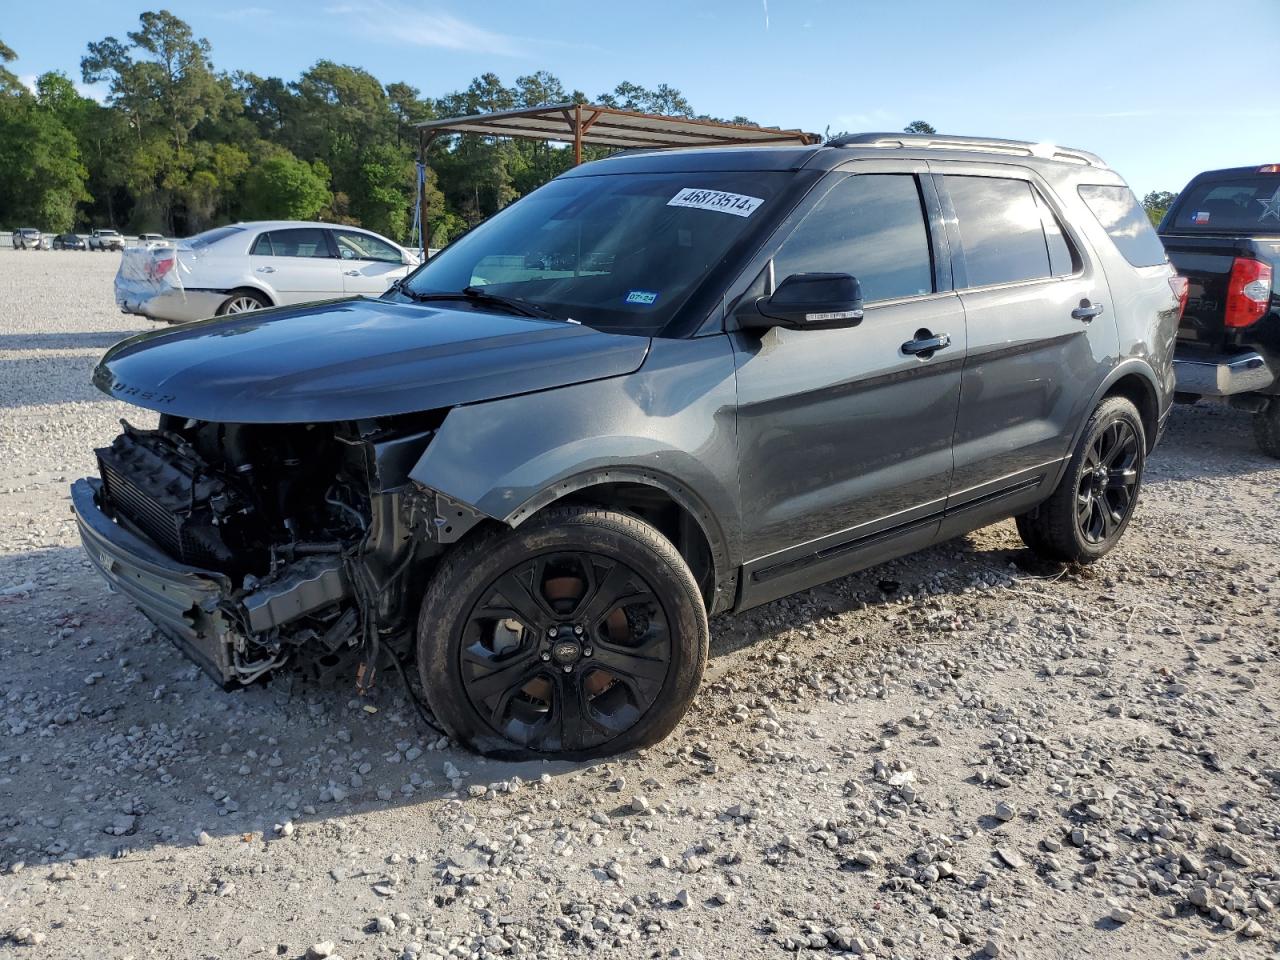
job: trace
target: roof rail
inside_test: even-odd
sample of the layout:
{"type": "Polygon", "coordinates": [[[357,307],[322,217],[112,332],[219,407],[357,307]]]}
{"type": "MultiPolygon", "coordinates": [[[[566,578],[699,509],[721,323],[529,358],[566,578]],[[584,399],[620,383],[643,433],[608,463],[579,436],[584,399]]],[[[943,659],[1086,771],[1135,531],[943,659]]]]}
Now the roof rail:
{"type": "Polygon", "coordinates": [[[885,149],[951,150],[984,152],[1033,157],[1107,169],[1107,165],[1097,155],[1081,150],[1056,146],[1052,144],[992,138],[928,134],[888,133],[862,133],[839,136],[828,141],[827,145],[834,147],[865,147],[885,149]]]}

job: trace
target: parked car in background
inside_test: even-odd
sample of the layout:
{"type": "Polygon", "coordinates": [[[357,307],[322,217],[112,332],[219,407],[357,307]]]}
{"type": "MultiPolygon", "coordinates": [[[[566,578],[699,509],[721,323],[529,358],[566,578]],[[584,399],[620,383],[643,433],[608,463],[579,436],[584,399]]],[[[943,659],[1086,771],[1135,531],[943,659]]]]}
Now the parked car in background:
{"type": "Polygon", "coordinates": [[[87,250],[86,241],[75,233],[62,233],[54,236],[51,242],[51,249],[78,250],[87,250]]]}
{"type": "Polygon", "coordinates": [[[1222,400],[1252,413],[1257,444],[1268,456],[1280,457],[1280,273],[1280,163],[1207,171],[1194,177],[1167,212],[1158,231],[1174,267],[1188,282],[1187,302],[1179,328],[1175,364],[1178,399],[1187,403],[1205,399],[1222,400]]]}
{"type": "Polygon", "coordinates": [[[46,247],[42,232],[33,227],[15,229],[12,234],[12,245],[15,250],[38,250],[46,247]]]}
{"type": "Polygon", "coordinates": [[[170,247],[143,247],[127,249],[116,278],[115,293],[120,310],[159,320],[183,322],[212,316],[353,295],[379,296],[418,263],[417,254],[379,235],[357,227],[297,221],[246,222],[215,228],[170,247]]]}
{"type": "MultiPolygon", "coordinates": [[[[1009,517],[1032,550],[1055,561],[1094,562],[1116,546],[1133,516],[1145,465],[1171,405],[1180,282],[1125,182],[1091,153],[1039,144],[900,134],[842,137],[823,147],[677,151],[624,155],[574,168],[473,229],[384,295],[224,318],[127,339],[106,353],[93,379],[111,397],[160,413],[158,430],[129,428],[98,454],[100,477],[77,481],[71,495],[89,561],[222,684],[247,683],[295,657],[369,683],[374,672],[414,658],[433,713],[455,739],[499,756],[592,757],[641,747],[667,736],[690,705],[708,657],[708,614],[746,609],[1009,517]],[[1097,195],[1138,215],[1112,216],[1097,195]]],[[[347,227],[237,224],[197,238],[191,280],[210,269],[304,268],[288,278],[304,299],[366,263],[392,267],[393,245],[347,227]]],[[[243,272],[216,292],[223,313],[241,288],[243,272]]]]}
{"type": "Polygon", "coordinates": [[[96,251],[115,250],[123,250],[125,245],[123,236],[113,229],[98,229],[91,232],[87,242],[88,249],[96,251]]]}
{"type": "Polygon", "coordinates": [[[155,244],[165,244],[169,242],[163,235],[156,233],[143,233],[138,236],[138,244],[144,246],[155,244]]]}

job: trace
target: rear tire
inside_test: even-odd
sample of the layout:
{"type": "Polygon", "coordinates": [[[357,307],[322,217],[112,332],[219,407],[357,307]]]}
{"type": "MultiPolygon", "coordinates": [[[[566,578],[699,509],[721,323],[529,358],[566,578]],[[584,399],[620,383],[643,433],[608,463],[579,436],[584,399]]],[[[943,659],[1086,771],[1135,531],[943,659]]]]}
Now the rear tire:
{"type": "Polygon", "coordinates": [[[1016,518],[1017,531],[1026,545],[1041,558],[1061,562],[1091,563],[1106,555],[1122,537],[1135,509],[1145,463],[1146,441],[1142,420],[1131,400],[1114,395],[1103,400],[1089,420],[1057,488],[1048,499],[1033,510],[1016,518]]]}
{"type": "Polygon", "coordinates": [[[667,736],[684,715],[700,683],[707,656],[709,633],[705,607],[695,578],[674,546],[653,527],[632,516],[592,506],[551,509],[516,528],[487,530],[442,560],[422,602],[417,638],[418,672],[431,709],[450,735],[473,751],[505,759],[551,758],[581,760],[647,747],[667,736]]]}
{"type": "Polygon", "coordinates": [[[250,290],[236,290],[219,307],[215,314],[219,316],[249,312],[269,307],[270,303],[262,295],[250,290]]]}
{"type": "Polygon", "coordinates": [[[1280,459],[1280,396],[1271,399],[1265,408],[1253,415],[1253,422],[1255,438],[1259,449],[1265,454],[1274,458],[1280,459]]]}

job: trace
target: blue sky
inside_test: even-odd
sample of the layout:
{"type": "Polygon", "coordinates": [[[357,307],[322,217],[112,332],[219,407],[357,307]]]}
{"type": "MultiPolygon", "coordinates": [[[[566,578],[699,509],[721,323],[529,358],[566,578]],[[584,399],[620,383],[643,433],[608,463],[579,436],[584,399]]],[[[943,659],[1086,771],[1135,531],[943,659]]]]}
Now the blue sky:
{"type": "Polygon", "coordinates": [[[1269,75],[1280,61],[1280,0],[1237,0],[1222,6],[1184,0],[1076,0],[1060,3],[934,0],[641,0],[631,3],[572,0],[490,0],[480,3],[451,0],[170,0],[168,4],[63,0],[54,5],[6,0],[0,37],[20,55],[11,68],[24,77],[59,68],[78,79],[78,63],[87,42],[133,29],[139,12],[166,6],[212,42],[215,67],[292,78],[317,59],[328,58],[367,68],[385,82],[403,80],[434,96],[464,86],[478,73],[492,70],[509,83],[520,74],[546,68],[590,97],[627,79],[650,87],[666,81],[682,90],[697,110],[724,116],[745,114],[758,122],[814,130],[896,130],[912,119],[926,119],[941,131],[1048,141],[1094,150],[1127,177],[1139,195],[1150,189],[1178,190],[1200,169],[1280,161],[1280,103],[1269,75]]]}

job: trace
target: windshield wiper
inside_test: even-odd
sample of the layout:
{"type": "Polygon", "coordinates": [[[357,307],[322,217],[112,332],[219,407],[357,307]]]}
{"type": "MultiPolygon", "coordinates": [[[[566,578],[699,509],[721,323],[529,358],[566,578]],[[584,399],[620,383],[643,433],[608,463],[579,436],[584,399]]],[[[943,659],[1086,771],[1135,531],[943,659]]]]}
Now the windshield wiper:
{"type": "Polygon", "coordinates": [[[500,307],[516,315],[534,318],[561,320],[558,316],[541,306],[526,300],[489,293],[478,287],[468,286],[461,291],[451,292],[417,292],[402,283],[395,289],[416,302],[463,301],[479,305],[500,307]]]}

